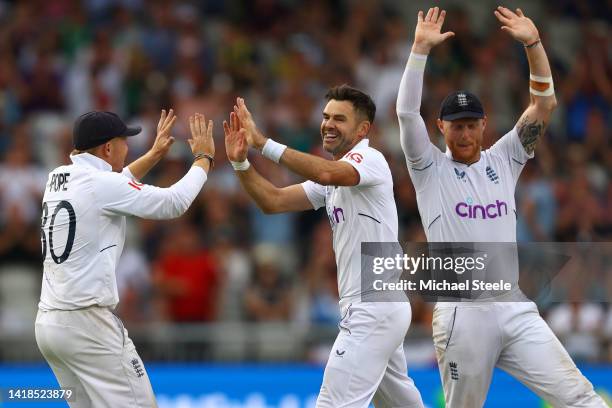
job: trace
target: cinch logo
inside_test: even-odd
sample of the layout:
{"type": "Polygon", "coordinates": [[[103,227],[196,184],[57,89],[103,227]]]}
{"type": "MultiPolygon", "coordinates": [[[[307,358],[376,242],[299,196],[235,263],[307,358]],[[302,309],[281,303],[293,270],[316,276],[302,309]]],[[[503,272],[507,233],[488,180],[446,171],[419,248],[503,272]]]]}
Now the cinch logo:
{"type": "Polygon", "coordinates": [[[507,204],[505,202],[498,200],[493,204],[484,205],[476,204],[472,204],[473,199],[469,198],[465,202],[461,202],[456,205],[455,210],[458,215],[463,218],[478,219],[491,219],[503,216],[508,214],[507,204]]]}
{"type": "Polygon", "coordinates": [[[336,207],[334,206],[333,212],[332,212],[335,219],[335,222],[338,223],[340,222],[340,215],[342,215],[342,221],[345,221],[343,209],[338,207],[336,207]]]}
{"type": "Polygon", "coordinates": [[[332,228],[336,225],[342,221],[345,221],[345,218],[344,213],[342,208],[336,207],[334,205],[333,209],[329,208],[330,207],[327,208],[328,212],[328,217],[332,228]]]}

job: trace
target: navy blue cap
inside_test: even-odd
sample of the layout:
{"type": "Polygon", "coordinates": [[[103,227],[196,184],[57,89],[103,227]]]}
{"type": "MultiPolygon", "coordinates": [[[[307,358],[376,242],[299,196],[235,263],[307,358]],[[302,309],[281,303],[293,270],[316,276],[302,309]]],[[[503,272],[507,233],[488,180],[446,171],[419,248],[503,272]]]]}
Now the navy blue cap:
{"type": "Polygon", "coordinates": [[[440,119],[450,121],[463,118],[484,118],[484,109],[479,99],[473,94],[464,90],[460,90],[451,93],[444,99],[441,105],[439,117],[440,119]]]}
{"type": "Polygon", "coordinates": [[[139,134],[143,128],[139,127],[128,127],[115,113],[102,111],[93,111],[84,114],[78,117],[74,124],[73,133],[73,144],[76,149],[81,150],[86,150],[103,144],[116,137],[131,136],[139,134]]]}

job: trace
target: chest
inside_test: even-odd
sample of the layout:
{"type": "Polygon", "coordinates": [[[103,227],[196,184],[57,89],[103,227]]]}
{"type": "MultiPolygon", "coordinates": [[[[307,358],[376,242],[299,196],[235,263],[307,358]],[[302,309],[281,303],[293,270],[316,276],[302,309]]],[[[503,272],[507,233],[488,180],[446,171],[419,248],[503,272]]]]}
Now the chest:
{"type": "Polygon", "coordinates": [[[514,207],[513,183],[510,175],[506,174],[504,167],[490,162],[471,166],[457,165],[452,161],[442,169],[444,173],[441,178],[443,182],[440,193],[444,196],[445,201],[451,203],[447,210],[453,212],[453,215],[463,219],[489,219],[500,218],[510,215],[514,207]]]}
{"type": "Polygon", "coordinates": [[[350,211],[349,206],[350,201],[348,197],[346,197],[347,193],[346,189],[342,187],[332,186],[325,186],[325,202],[326,212],[330,222],[332,229],[345,221],[348,215],[347,212],[350,211]]]}

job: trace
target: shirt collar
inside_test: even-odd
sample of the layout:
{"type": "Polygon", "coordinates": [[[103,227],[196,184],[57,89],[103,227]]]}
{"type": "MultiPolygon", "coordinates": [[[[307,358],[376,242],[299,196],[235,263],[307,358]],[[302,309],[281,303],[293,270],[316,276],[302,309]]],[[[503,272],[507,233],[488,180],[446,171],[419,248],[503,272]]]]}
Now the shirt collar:
{"type": "Polygon", "coordinates": [[[358,147],[368,147],[369,145],[369,139],[367,138],[363,138],[360,142],[355,145],[352,150],[358,147]]]}
{"type": "Polygon", "coordinates": [[[470,165],[454,160],[452,153],[449,147],[447,145],[445,153],[448,158],[455,163],[463,166],[470,167],[476,165],[478,165],[482,160],[483,156],[483,152],[481,149],[479,161],[469,164],[470,165]]]}
{"type": "Polygon", "coordinates": [[[81,154],[71,155],[70,158],[73,164],[78,165],[90,167],[101,170],[106,171],[112,171],[112,166],[104,160],[97,157],[89,153],[79,153],[81,154]]]}

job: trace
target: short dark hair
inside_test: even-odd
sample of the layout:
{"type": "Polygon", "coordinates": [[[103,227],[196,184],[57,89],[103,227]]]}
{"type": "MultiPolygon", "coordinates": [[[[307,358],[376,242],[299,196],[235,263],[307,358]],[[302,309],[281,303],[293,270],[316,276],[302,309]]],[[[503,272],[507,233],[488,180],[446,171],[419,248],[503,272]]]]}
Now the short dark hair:
{"type": "Polygon", "coordinates": [[[370,96],[363,92],[346,84],[333,87],[329,89],[325,96],[328,101],[333,100],[344,101],[348,101],[352,103],[354,108],[357,112],[366,116],[370,123],[373,123],[376,112],[376,108],[375,104],[370,96]]]}

